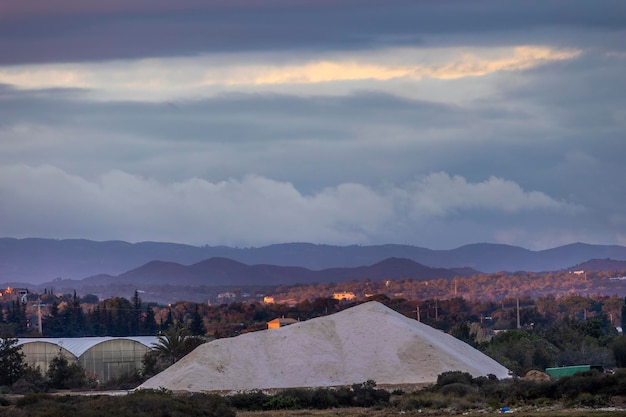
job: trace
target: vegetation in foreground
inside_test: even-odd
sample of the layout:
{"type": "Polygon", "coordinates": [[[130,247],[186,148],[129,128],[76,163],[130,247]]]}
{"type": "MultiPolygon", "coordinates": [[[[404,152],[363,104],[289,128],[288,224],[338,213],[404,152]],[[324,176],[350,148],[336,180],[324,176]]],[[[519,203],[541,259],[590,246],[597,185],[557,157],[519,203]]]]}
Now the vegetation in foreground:
{"type": "Polygon", "coordinates": [[[88,417],[160,417],[234,417],[236,413],[221,396],[212,394],[200,394],[176,395],[163,391],[144,390],[135,392],[124,396],[87,396],[71,395],[55,396],[47,394],[29,394],[13,401],[3,399],[0,408],[0,416],[23,417],[52,417],[61,416],[88,417]]]}
{"type": "Polygon", "coordinates": [[[571,415],[573,410],[585,410],[584,415],[604,416],[603,407],[617,407],[621,409],[626,405],[626,370],[610,374],[590,371],[552,381],[497,380],[494,376],[473,378],[469,373],[455,371],[441,374],[435,384],[428,388],[412,392],[388,391],[377,387],[373,380],[343,388],[287,389],[270,394],[259,391],[222,396],[215,394],[176,394],[163,390],[141,390],[122,396],[97,396],[30,394],[11,399],[0,396],[0,416],[39,417],[72,415],[76,417],[177,416],[233,417],[238,414],[245,416],[260,415],[264,416],[329,415],[387,416],[400,414],[441,415],[499,413],[506,407],[516,411],[517,415],[550,416],[571,415]],[[330,415],[318,410],[332,410],[330,415]]]}

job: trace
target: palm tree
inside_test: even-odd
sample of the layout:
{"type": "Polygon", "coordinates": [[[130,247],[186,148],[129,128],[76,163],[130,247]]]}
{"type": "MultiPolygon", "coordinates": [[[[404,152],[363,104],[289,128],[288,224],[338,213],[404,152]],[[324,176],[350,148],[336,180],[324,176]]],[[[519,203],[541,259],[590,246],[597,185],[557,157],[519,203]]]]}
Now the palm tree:
{"type": "Polygon", "coordinates": [[[158,340],[153,346],[155,351],[169,364],[173,364],[189,353],[198,346],[204,342],[204,340],[198,337],[191,336],[187,328],[183,327],[180,325],[170,325],[167,329],[157,336],[158,340]]]}

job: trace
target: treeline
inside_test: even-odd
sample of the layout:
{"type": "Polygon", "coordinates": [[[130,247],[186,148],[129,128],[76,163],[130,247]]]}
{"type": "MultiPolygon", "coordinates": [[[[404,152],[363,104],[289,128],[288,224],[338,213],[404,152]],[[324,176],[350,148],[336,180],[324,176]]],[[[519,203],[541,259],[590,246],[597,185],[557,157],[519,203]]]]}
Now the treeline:
{"type": "Polygon", "coordinates": [[[248,303],[238,302],[216,306],[183,301],[166,306],[143,302],[136,290],[132,298],[114,297],[99,301],[95,295],[87,295],[80,297],[76,294],[55,295],[48,293],[40,295],[32,294],[30,302],[13,301],[0,306],[0,334],[22,337],[36,337],[138,336],[145,335],[156,335],[175,325],[186,329],[192,336],[228,337],[247,332],[265,329],[268,321],[278,317],[292,316],[303,320],[339,311],[339,301],[329,298],[320,298],[311,302],[307,301],[295,307],[280,304],[248,303]]]}
{"type": "Polygon", "coordinates": [[[136,293],[131,300],[121,297],[116,297],[99,302],[97,297],[92,295],[86,296],[82,299],[74,291],[73,295],[58,296],[47,293],[37,297],[37,301],[26,303],[16,300],[3,306],[0,316],[0,332],[20,337],[27,336],[62,337],[107,336],[155,335],[159,331],[166,328],[174,321],[157,323],[153,306],[143,304],[136,293]]]}
{"type": "MultiPolygon", "coordinates": [[[[33,295],[34,302],[24,303],[16,301],[1,306],[0,325],[3,333],[24,336],[66,337],[99,336],[155,335],[174,324],[179,324],[189,329],[193,335],[226,337],[266,328],[268,321],[282,317],[305,320],[337,312],[357,304],[326,297],[318,297],[311,300],[307,299],[294,304],[264,303],[258,301],[236,302],[214,306],[184,301],[165,306],[143,302],[136,291],[131,298],[115,297],[100,301],[95,295],[78,296],[74,293],[60,296],[51,294],[33,295]],[[41,333],[39,333],[39,320],[41,316],[41,333]]],[[[405,315],[447,332],[457,332],[461,325],[474,324],[473,329],[479,342],[488,337],[493,330],[517,329],[518,325],[524,329],[541,330],[564,318],[583,320],[590,319],[601,319],[609,326],[621,326],[624,318],[624,299],[618,297],[573,295],[561,297],[549,295],[533,299],[528,296],[494,301],[470,300],[460,297],[446,299],[434,298],[415,300],[403,298],[392,298],[384,294],[375,294],[366,299],[376,300],[405,315]]]]}
{"type": "Polygon", "coordinates": [[[626,271],[604,271],[577,273],[562,271],[539,273],[523,271],[513,273],[505,272],[476,274],[471,276],[458,276],[453,279],[438,279],[424,280],[404,278],[376,281],[368,279],[356,280],[340,283],[327,283],[305,284],[290,286],[280,286],[266,292],[278,302],[298,302],[305,299],[313,299],[317,297],[330,297],[339,292],[351,292],[361,299],[373,294],[384,294],[391,298],[402,298],[413,300],[462,298],[489,301],[494,301],[521,296],[535,298],[544,297],[551,294],[558,298],[576,294],[626,294],[626,280],[610,279],[626,275],[626,271]]]}
{"type": "Polygon", "coordinates": [[[105,300],[96,304],[92,308],[86,308],[75,292],[70,300],[64,301],[62,309],[57,299],[52,301],[48,314],[42,318],[42,335],[46,337],[73,337],[96,336],[129,336],[154,335],[160,330],[165,329],[174,321],[157,323],[154,310],[150,305],[143,306],[136,291],[131,301],[122,297],[116,297],[105,300]]]}

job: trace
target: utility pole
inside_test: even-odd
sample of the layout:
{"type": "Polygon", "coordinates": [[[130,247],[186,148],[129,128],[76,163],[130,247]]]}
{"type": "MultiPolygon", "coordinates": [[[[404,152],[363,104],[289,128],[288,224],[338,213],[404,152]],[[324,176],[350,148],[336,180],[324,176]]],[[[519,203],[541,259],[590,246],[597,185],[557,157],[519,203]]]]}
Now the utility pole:
{"type": "Polygon", "coordinates": [[[416,309],[416,310],[412,311],[415,312],[417,315],[417,321],[420,322],[421,322],[420,309],[419,304],[416,309]]]}
{"type": "Polygon", "coordinates": [[[517,298],[517,329],[521,329],[520,318],[520,310],[519,299],[519,295],[517,298]]]}
{"type": "Polygon", "coordinates": [[[38,329],[39,333],[43,336],[42,328],[42,324],[41,305],[41,300],[39,295],[38,300],[38,329]]]}

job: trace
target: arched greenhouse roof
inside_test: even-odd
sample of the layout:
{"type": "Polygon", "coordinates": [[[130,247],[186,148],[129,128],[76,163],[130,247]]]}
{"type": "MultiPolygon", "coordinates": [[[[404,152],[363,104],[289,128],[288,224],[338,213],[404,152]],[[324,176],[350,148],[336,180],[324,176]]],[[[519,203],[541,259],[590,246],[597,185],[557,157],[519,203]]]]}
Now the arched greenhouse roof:
{"type": "Polygon", "coordinates": [[[93,347],[100,344],[108,341],[121,339],[126,340],[132,340],[152,349],[159,339],[155,336],[144,336],[118,337],[107,336],[103,337],[93,337],[71,338],[18,338],[18,345],[38,342],[49,343],[60,347],[70,352],[77,358],[81,357],[86,352],[93,347]]]}

